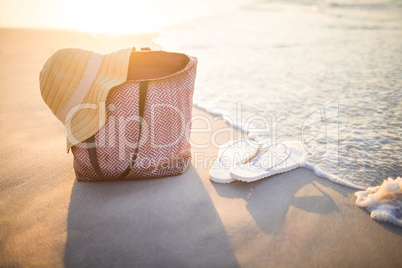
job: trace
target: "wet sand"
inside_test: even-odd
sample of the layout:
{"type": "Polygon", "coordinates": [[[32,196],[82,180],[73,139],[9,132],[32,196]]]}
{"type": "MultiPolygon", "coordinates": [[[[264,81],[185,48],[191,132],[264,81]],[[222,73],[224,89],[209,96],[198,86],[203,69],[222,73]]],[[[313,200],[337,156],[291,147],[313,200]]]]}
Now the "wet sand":
{"type": "Polygon", "coordinates": [[[152,41],[155,35],[114,36],[39,30],[2,30],[0,32],[0,84],[1,96],[0,129],[1,146],[0,245],[0,266],[89,267],[163,266],[168,267],[228,267],[321,266],[394,267],[401,266],[402,229],[386,223],[380,223],[370,219],[369,214],[355,205],[354,190],[315,176],[311,171],[302,168],[250,184],[237,182],[226,185],[213,183],[208,179],[209,164],[216,157],[218,149],[212,145],[239,138],[241,134],[232,129],[222,120],[215,120],[211,115],[194,108],[194,114],[198,119],[193,122],[192,147],[193,163],[183,175],[160,179],[98,183],[76,182],[72,163],[72,154],[65,154],[65,142],[62,125],[53,115],[40,96],[38,78],[39,72],[47,58],[60,47],[82,47],[106,52],[129,46],[158,48],[152,41]],[[211,128],[203,132],[196,130],[207,129],[205,118],[212,123],[211,128]]]}

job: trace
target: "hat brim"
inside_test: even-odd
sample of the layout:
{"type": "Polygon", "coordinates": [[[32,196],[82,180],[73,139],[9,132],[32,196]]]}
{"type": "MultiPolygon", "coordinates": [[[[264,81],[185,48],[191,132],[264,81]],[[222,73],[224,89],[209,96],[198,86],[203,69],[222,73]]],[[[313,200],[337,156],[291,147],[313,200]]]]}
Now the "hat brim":
{"type": "Polygon", "coordinates": [[[136,48],[127,48],[104,55],[102,62],[96,77],[84,99],[76,108],[72,117],[65,122],[65,133],[67,140],[67,153],[71,147],[76,145],[96,134],[98,130],[104,126],[106,122],[106,99],[111,89],[125,82],[127,78],[130,56],[132,52],[136,48]]]}

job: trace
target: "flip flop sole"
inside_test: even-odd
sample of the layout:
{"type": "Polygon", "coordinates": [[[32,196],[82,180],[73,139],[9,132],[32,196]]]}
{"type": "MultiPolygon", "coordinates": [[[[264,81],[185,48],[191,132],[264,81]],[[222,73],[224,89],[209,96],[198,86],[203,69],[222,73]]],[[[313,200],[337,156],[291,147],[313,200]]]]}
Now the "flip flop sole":
{"type": "MultiPolygon", "coordinates": [[[[284,145],[292,151],[288,159],[281,164],[271,169],[267,170],[261,167],[254,166],[250,163],[234,166],[230,171],[230,176],[234,179],[246,182],[251,182],[255,181],[278,174],[284,173],[290,171],[299,167],[303,165],[306,160],[306,153],[303,146],[300,142],[283,142],[284,145]]],[[[262,161],[264,157],[263,155],[262,161]]]]}
{"type": "Polygon", "coordinates": [[[218,156],[211,169],[209,174],[210,180],[219,183],[229,183],[235,181],[230,175],[230,169],[235,165],[246,161],[255,156],[258,150],[258,146],[255,142],[248,140],[238,140],[236,141],[231,141],[227,143],[222,145],[219,150],[218,156]]]}

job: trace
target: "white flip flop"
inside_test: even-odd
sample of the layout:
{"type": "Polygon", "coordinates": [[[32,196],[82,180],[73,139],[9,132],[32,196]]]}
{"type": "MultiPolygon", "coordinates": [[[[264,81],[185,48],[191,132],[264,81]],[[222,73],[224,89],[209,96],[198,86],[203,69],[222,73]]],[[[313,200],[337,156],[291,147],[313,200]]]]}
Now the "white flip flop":
{"type": "Polygon", "coordinates": [[[250,182],[265,178],[273,175],[286,172],[297,168],[304,164],[306,160],[306,153],[301,142],[294,141],[290,142],[286,142],[271,146],[268,147],[262,150],[252,162],[244,164],[240,164],[233,166],[230,170],[230,176],[235,179],[241,181],[250,182]]]}
{"type": "Polygon", "coordinates": [[[210,179],[212,181],[220,183],[229,183],[235,181],[230,175],[230,170],[235,164],[243,163],[256,155],[258,151],[258,144],[252,141],[248,140],[240,139],[242,140],[230,141],[220,146],[218,156],[209,173],[210,179]]]}

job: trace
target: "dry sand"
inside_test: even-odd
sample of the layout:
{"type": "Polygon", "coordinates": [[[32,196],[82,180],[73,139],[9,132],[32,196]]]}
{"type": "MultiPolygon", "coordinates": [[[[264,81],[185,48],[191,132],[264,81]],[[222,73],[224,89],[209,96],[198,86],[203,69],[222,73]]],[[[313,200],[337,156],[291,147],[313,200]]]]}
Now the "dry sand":
{"type": "MultiPolygon", "coordinates": [[[[241,136],[221,120],[216,120],[205,112],[195,109],[193,114],[213,122],[211,131],[191,134],[193,143],[206,145],[204,149],[193,147],[193,161],[187,172],[180,176],[151,180],[93,183],[75,181],[71,154],[65,154],[65,142],[62,126],[41,99],[38,83],[38,75],[44,61],[60,47],[81,47],[103,51],[109,51],[131,45],[157,47],[151,42],[156,35],[120,36],[96,35],[67,32],[28,30],[4,30],[0,31],[0,89],[2,94],[0,109],[1,166],[0,229],[0,266],[81,267],[132,267],[136,266],[191,267],[272,267],[277,266],[356,267],[402,267],[402,229],[385,223],[380,223],[370,219],[366,211],[355,206],[354,190],[317,177],[311,171],[302,168],[250,184],[237,182],[226,185],[213,183],[208,179],[209,166],[201,164],[206,160],[212,160],[218,153],[212,142],[222,143],[241,136]],[[221,134],[213,135],[214,130],[220,130],[221,134]]],[[[194,130],[208,127],[202,119],[193,122],[194,130]]]]}

